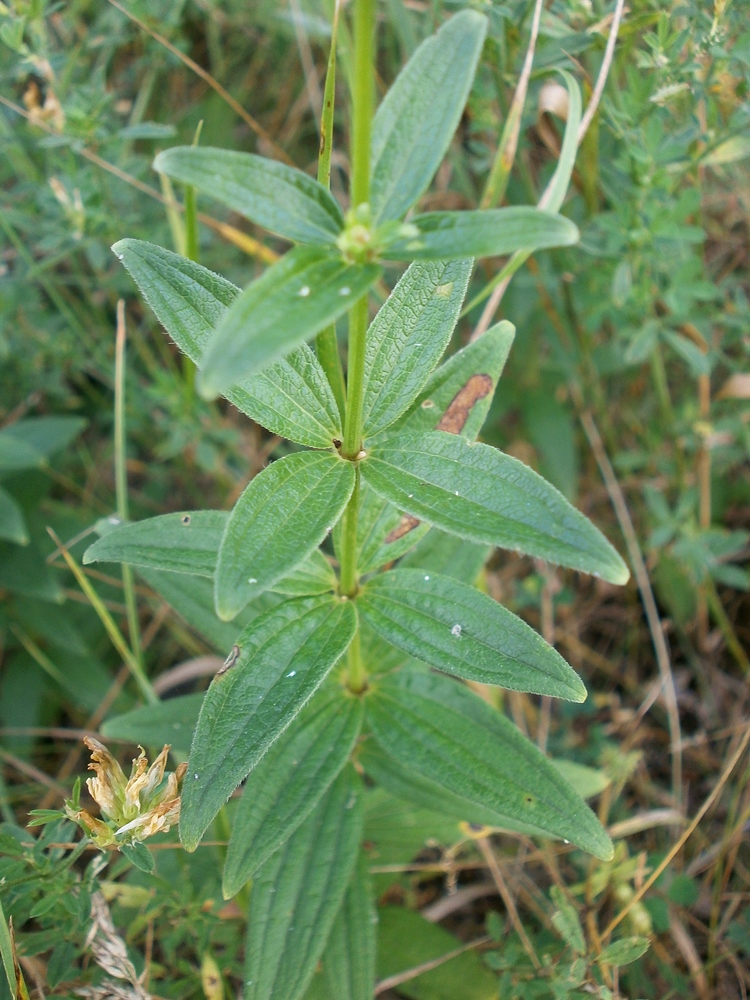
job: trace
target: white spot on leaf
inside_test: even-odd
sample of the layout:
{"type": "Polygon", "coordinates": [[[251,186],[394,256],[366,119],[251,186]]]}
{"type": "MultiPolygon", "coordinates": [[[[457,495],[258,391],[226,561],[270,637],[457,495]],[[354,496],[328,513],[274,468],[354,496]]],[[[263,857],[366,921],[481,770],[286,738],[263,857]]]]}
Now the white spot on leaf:
{"type": "Polygon", "coordinates": [[[455,624],[451,629],[451,635],[455,637],[460,637],[462,632],[462,626],[459,624],[455,624]]]}

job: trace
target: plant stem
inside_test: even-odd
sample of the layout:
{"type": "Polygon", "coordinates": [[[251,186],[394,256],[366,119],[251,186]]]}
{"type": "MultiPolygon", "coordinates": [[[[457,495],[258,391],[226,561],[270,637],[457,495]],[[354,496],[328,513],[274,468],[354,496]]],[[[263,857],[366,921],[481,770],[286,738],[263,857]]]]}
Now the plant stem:
{"type": "MultiPolygon", "coordinates": [[[[323,100],[320,129],[320,145],[317,175],[318,182],[330,189],[330,179],[335,99],[336,55],[339,4],[337,0],[333,17],[331,43],[323,100]]],[[[342,421],[346,411],[346,389],[334,323],[316,336],[316,352],[318,360],[325,373],[332,388],[342,421]]]]}
{"type": "MultiPolygon", "coordinates": [[[[375,15],[375,0],[356,0],[354,15],[354,61],[355,71],[353,93],[351,208],[355,209],[369,201],[371,129],[374,105],[375,15]]],[[[355,462],[361,449],[368,300],[365,294],[349,312],[349,351],[343,457],[355,462]]],[[[355,465],[356,476],[355,487],[344,514],[342,538],[340,592],[345,597],[356,596],[358,584],[357,561],[357,529],[360,499],[360,469],[355,465]]],[[[366,685],[366,677],[359,653],[359,635],[353,641],[349,661],[349,689],[360,693],[366,685]]]]}
{"type": "Polygon", "coordinates": [[[355,71],[353,99],[351,203],[353,208],[369,201],[371,128],[374,106],[374,55],[375,0],[356,0],[354,32],[354,53],[355,71]]]}
{"type": "Polygon", "coordinates": [[[357,548],[357,534],[360,494],[360,476],[359,465],[355,466],[356,476],[354,490],[343,515],[341,565],[340,580],[340,593],[348,598],[356,595],[358,583],[356,562],[357,548]]]}
{"type": "MultiPolygon", "coordinates": [[[[124,300],[120,299],[117,305],[117,317],[115,371],[114,449],[115,455],[115,480],[117,513],[121,521],[128,521],[128,500],[127,487],[124,392],[125,386],[125,345],[126,339],[125,306],[124,300]]],[[[133,574],[130,566],[123,562],[122,569],[123,587],[127,610],[129,636],[133,655],[142,670],[142,657],[139,622],[133,574]]]]}
{"type": "Polygon", "coordinates": [[[361,656],[361,649],[360,632],[357,628],[348,650],[347,657],[348,668],[347,673],[347,686],[352,693],[359,694],[363,692],[367,685],[367,676],[361,656]]]}

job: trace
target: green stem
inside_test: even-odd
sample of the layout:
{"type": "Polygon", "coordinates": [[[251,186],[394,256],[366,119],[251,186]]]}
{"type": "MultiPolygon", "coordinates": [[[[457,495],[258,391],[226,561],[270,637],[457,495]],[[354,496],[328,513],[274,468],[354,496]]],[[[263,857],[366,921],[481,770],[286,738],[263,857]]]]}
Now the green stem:
{"type": "Polygon", "coordinates": [[[368,317],[368,302],[365,294],[349,312],[349,347],[347,401],[343,453],[343,456],[355,461],[361,450],[362,440],[362,426],[364,395],[364,377],[366,346],[366,336],[368,317]]]}
{"type": "MultiPolygon", "coordinates": [[[[336,2],[333,21],[331,42],[324,93],[320,130],[320,145],[317,176],[318,182],[330,189],[330,180],[335,98],[336,62],[336,52],[339,10],[339,3],[336,2]]],[[[317,357],[331,385],[342,421],[346,411],[346,389],[336,333],[335,323],[316,336],[316,349],[317,357]]]]}
{"type": "MultiPolygon", "coordinates": [[[[125,352],[126,332],[124,300],[119,300],[117,308],[117,321],[115,371],[114,442],[115,462],[115,481],[117,513],[121,521],[128,521],[128,501],[126,459],[125,408],[125,352]]],[[[133,573],[129,564],[122,563],[122,578],[127,611],[128,627],[133,656],[142,670],[142,655],[138,614],[133,573]]]]}
{"type": "Polygon", "coordinates": [[[353,98],[352,159],[351,199],[353,208],[369,201],[371,128],[374,106],[374,46],[375,0],[356,0],[354,32],[354,51],[355,72],[353,98]]]}
{"type": "MultiPolygon", "coordinates": [[[[375,15],[375,0],[356,0],[354,19],[354,62],[355,72],[353,94],[351,209],[355,209],[369,201],[371,128],[374,107],[375,15]]],[[[361,449],[368,300],[366,294],[349,311],[349,351],[343,457],[356,462],[361,449]]],[[[343,597],[355,597],[358,587],[357,556],[357,531],[360,501],[360,468],[355,464],[356,477],[355,488],[343,516],[340,591],[343,597]]],[[[359,636],[357,633],[350,648],[348,686],[353,693],[360,693],[366,687],[366,675],[359,651],[359,636]]]]}
{"type": "Polygon", "coordinates": [[[361,648],[360,633],[359,628],[355,633],[354,637],[349,647],[347,655],[347,685],[350,691],[355,694],[360,694],[367,688],[367,674],[361,656],[361,648]]]}
{"type": "Polygon", "coordinates": [[[343,519],[341,541],[341,557],[340,592],[343,596],[352,597],[356,596],[358,584],[356,560],[357,552],[357,535],[360,495],[360,475],[359,466],[355,464],[355,487],[349,502],[344,512],[343,519]]]}

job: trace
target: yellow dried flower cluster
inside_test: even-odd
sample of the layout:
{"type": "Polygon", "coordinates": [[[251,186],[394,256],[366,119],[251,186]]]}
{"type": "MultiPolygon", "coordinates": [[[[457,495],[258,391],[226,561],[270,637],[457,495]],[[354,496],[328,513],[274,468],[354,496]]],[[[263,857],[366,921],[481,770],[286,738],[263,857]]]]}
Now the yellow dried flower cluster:
{"type": "Polygon", "coordinates": [[[72,803],[66,803],[66,813],[70,819],[82,827],[99,848],[114,849],[126,844],[144,840],[160,832],[166,832],[180,817],[180,787],[187,767],[185,763],[179,764],[174,772],[165,772],[170,745],[166,745],[150,766],[142,748],[138,757],[133,760],[130,776],[126,778],[125,774],[117,761],[103,744],[90,736],[83,739],[91,754],[90,768],[96,775],[86,780],[91,795],[100,807],[103,819],[94,818],[87,810],[73,807],[72,803]]]}

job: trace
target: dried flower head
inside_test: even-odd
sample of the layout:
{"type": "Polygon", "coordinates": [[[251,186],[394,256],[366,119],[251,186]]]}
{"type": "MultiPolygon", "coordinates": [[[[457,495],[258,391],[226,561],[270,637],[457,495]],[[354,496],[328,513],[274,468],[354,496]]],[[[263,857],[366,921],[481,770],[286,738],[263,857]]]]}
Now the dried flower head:
{"type": "Polygon", "coordinates": [[[79,824],[99,847],[112,849],[143,840],[160,832],[166,832],[179,819],[180,805],[180,786],[188,765],[181,763],[174,772],[165,772],[170,745],[166,745],[150,766],[142,747],[139,756],[132,761],[130,776],[126,777],[120,765],[104,745],[94,738],[87,737],[83,740],[91,753],[89,769],[96,773],[86,781],[89,792],[101,809],[102,819],[96,819],[76,801],[66,801],[66,813],[70,819],[79,824]]]}

